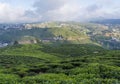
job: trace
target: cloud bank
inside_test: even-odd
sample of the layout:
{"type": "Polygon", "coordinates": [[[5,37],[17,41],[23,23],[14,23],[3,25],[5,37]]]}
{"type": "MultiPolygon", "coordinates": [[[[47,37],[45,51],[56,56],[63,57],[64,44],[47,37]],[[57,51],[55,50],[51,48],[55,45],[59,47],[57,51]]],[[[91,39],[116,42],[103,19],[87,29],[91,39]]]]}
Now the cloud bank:
{"type": "MultiPolygon", "coordinates": [[[[34,0],[34,3],[30,6],[32,7],[28,9],[20,7],[15,7],[8,3],[0,3],[0,22],[29,22],[46,21],[86,21],[94,19],[109,18],[120,18],[120,8],[119,4],[117,5],[118,4],[112,1],[114,0],[94,0],[90,1],[86,0],[82,1],[84,0],[34,0]]],[[[25,4],[27,4],[30,2],[28,1],[29,2],[25,4]]],[[[22,7],[22,4],[21,5],[22,7]]]]}

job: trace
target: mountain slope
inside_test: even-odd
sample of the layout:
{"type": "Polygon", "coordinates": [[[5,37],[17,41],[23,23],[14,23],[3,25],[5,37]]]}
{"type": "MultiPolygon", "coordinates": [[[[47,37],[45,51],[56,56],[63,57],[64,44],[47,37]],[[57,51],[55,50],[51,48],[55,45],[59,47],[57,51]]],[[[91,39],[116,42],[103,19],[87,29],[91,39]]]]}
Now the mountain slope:
{"type": "Polygon", "coordinates": [[[75,22],[49,22],[47,23],[42,23],[30,24],[26,24],[25,29],[20,30],[18,29],[14,29],[6,30],[6,32],[2,33],[0,36],[0,41],[7,42],[13,42],[17,40],[19,40],[24,37],[27,36],[31,36],[44,42],[60,42],[65,43],[63,42],[74,43],[82,43],[80,44],[87,43],[93,43],[93,41],[92,41],[90,36],[87,34],[91,32],[98,33],[98,34],[102,32],[102,31],[107,29],[106,26],[95,24],[89,24],[91,23],[87,24],[88,23],[84,24],[83,24],[75,22]]]}
{"type": "Polygon", "coordinates": [[[6,30],[0,34],[0,41],[1,43],[5,43],[14,44],[14,42],[18,41],[18,43],[25,44],[39,43],[37,42],[45,43],[57,43],[55,44],[64,43],[81,44],[93,44],[100,45],[107,49],[120,49],[120,45],[119,47],[120,41],[120,33],[119,24],[115,25],[110,24],[108,25],[101,24],[89,23],[70,22],[69,22],[46,22],[42,23],[39,23],[25,24],[25,28],[23,29],[10,29],[6,30]],[[23,40],[24,38],[24,42],[23,40]]]}
{"type": "Polygon", "coordinates": [[[41,83],[46,84],[54,84],[57,82],[58,84],[62,84],[63,83],[68,84],[72,83],[75,84],[79,83],[81,84],[85,83],[90,84],[96,84],[100,83],[105,84],[113,84],[120,83],[120,68],[119,64],[120,60],[120,51],[113,51],[105,50],[102,48],[98,46],[92,45],[75,45],[71,44],[54,45],[31,44],[27,45],[17,45],[11,46],[1,49],[0,50],[0,76],[0,83],[3,84],[7,83],[12,84],[27,84],[25,83],[33,84],[37,84],[41,83]]]}

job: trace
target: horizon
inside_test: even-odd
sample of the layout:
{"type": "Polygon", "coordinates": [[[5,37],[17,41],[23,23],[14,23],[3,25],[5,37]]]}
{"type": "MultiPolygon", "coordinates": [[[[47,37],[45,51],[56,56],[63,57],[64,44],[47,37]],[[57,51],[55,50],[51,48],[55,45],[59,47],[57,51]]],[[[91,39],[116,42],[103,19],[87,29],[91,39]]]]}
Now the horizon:
{"type": "Polygon", "coordinates": [[[118,0],[115,1],[111,0],[94,0],[90,1],[86,0],[82,1],[84,0],[56,0],[25,0],[27,1],[21,0],[0,0],[0,23],[24,23],[39,22],[56,21],[66,21],[83,22],[87,22],[93,20],[111,19],[120,19],[120,7],[119,5],[120,1],[118,0]]]}

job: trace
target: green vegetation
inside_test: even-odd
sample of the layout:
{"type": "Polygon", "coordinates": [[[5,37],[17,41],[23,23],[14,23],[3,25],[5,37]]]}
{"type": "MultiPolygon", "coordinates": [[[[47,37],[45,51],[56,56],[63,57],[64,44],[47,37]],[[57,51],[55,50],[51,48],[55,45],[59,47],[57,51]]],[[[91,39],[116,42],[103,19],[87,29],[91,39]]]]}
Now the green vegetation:
{"type": "MultiPolygon", "coordinates": [[[[54,42],[56,41],[55,38],[57,38],[57,41],[57,42],[62,41],[62,43],[66,42],[66,41],[70,43],[83,44],[88,43],[92,43],[91,39],[90,38],[87,34],[88,32],[93,31],[91,32],[96,32],[100,30],[100,31],[104,30],[104,26],[99,25],[95,24],[83,24],[71,22],[72,23],[62,22],[52,22],[50,23],[46,23],[42,24],[38,23],[39,24],[26,24],[26,28],[24,29],[18,30],[20,29],[12,29],[6,30],[2,33],[0,35],[0,41],[7,42],[13,42],[17,40],[17,41],[21,39],[22,41],[23,39],[23,38],[27,36],[32,37],[32,39],[36,38],[40,40],[49,40],[50,42],[54,42]]],[[[29,39],[31,39],[30,37],[29,39]]]]}
{"type": "Polygon", "coordinates": [[[114,33],[112,33],[112,29],[109,29],[108,26],[104,26],[99,24],[92,24],[88,23],[86,24],[82,24],[75,22],[50,22],[46,23],[26,24],[24,29],[10,29],[2,31],[1,32],[0,37],[1,43],[7,42],[13,44],[12,46],[10,45],[6,47],[0,49],[0,84],[120,84],[120,50],[108,50],[104,49],[104,48],[108,48],[112,49],[115,48],[119,49],[119,43],[115,41],[119,40],[110,36],[114,33]],[[105,46],[103,49],[101,46],[105,46]]]}
{"type": "Polygon", "coordinates": [[[120,51],[118,50],[106,50],[98,46],[91,44],[61,44],[57,45],[49,44],[36,44],[18,45],[17,43],[17,45],[5,47],[5,48],[0,49],[0,84],[119,84],[120,82],[120,51]]]}
{"type": "Polygon", "coordinates": [[[47,40],[51,42],[55,42],[56,40],[53,38],[59,38],[57,39],[58,41],[60,36],[61,36],[61,40],[64,41],[66,41],[74,43],[91,43],[89,42],[93,43],[89,40],[91,39],[85,34],[83,32],[76,29],[74,29],[67,27],[60,28],[56,28],[52,27],[54,28],[37,28],[29,29],[17,30],[13,30],[7,31],[0,35],[0,40],[4,42],[13,42],[17,40],[18,41],[23,41],[25,37],[30,37],[26,39],[29,39],[27,40],[35,39],[44,40],[42,41],[47,40]]]}
{"type": "Polygon", "coordinates": [[[38,23],[24,24],[23,23],[24,27],[15,29],[10,28],[6,29],[1,29],[0,34],[0,42],[3,43],[7,43],[12,44],[16,41],[21,44],[30,44],[39,42],[46,43],[63,43],[80,44],[95,44],[100,45],[105,48],[108,49],[120,49],[120,34],[119,24],[106,24],[108,25],[93,23],[88,23],[70,22],[44,22],[42,23],[38,23]]]}

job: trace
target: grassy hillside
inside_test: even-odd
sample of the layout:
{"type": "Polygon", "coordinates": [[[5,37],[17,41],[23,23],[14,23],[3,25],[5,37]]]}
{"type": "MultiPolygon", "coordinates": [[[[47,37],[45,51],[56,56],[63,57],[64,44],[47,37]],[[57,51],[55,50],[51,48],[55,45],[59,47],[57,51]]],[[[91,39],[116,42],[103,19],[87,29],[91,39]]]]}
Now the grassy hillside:
{"type": "Polygon", "coordinates": [[[98,46],[93,45],[89,44],[84,45],[80,44],[71,44],[51,45],[35,44],[29,45],[31,44],[27,45],[15,45],[0,49],[0,83],[3,84],[119,84],[120,82],[120,51],[116,51],[106,50],[98,46]]]}
{"type": "Polygon", "coordinates": [[[119,47],[120,41],[120,33],[119,24],[106,24],[108,25],[93,23],[88,23],[70,22],[45,22],[41,23],[38,23],[24,24],[25,26],[24,28],[14,29],[2,29],[0,32],[0,42],[3,43],[9,43],[11,44],[17,41],[21,42],[21,44],[34,43],[35,41],[35,44],[37,39],[37,42],[48,43],[63,43],[80,44],[95,44],[100,45],[107,49],[120,49],[120,45],[119,47]],[[28,39],[23,41],[24,37],[26,37],[26,36],[31,38],[26,38],[24,39],[28,39]],[[32,38],[32,42],[31,40],[32,38]]]}
{"type": "Polygon", "coordinates": [[[22,38],[26,36],[30,36],[31,38],[31,36],[40,40],[46,41],[46,40],[50,42],[63,42],[63,43],[67,41],[67,42],[74,43],[79,43],[83,44],[88,43],[92,43],[91,38],[91,37],[87,35],[89,34],[87,33],[92,32],[98,33],[106,29],[106,27],[102,25],[94,24],[89,24],[91,23],[87,24],[88,23],[84,24],[83,24],[75,22],[50,22],[46,23],[42,23],[30,24],[26,24],[26,25],[25,29],[20,30],[18,29],[11,29],[7,30],[4,32],[0,34],[0,41],[9,42],[13,42],[22,38]]]}
{"type": "Polygon", "coordinates": [[[35,57],[47,60],[56,60],[59,58],[53,55],[48,54],[39,50],[40,49],[43,47],[37,44],[31,44],[33,45],[26,44],[28,45],[19,45],[11,46],[1,49],[0,52],[1,55],[9,55],[13,56],[11,55],[20,56],[24,56],[35,57]]]}
{"type": "Polygon", "coordinates": [[[88,38],[87,35],[86,35],[81,32],[74,29],[66,28],[40,28],[42,29],[38,28],[40,29],[29,29],[31,30],[26,29],[19,31],[21,30],[13,30],[3,33],[5,34],[0,35],[0,37],[1,35],[0,40],[7,41],[13,41],[18,40],[25,36],[32,36],[39,39],[44,40],[44,39],[47,40],[55,40],[53,38],[55,37],[62,36],[63,40],[78,41],[79,42],[81,40],[89,40],[89,36],[88,38]]]}

